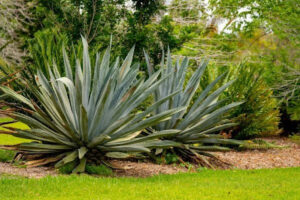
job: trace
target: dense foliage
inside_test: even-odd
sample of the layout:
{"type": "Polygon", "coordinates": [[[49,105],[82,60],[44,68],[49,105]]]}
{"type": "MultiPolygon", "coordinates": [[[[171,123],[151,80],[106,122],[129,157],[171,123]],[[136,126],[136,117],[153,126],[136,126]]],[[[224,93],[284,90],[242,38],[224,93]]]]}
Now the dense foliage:
{"type": "MultiPolygon", "coordinates": [[[[223,68],[227,66],[239,66],[241,62],[247,65],[255,66],[253,70],[259,70],[264,83],[265,90],[272,90],[272,96],[277,98],[280,103],[276,105],[281,112],[281,116],[280,128],[284,128],[284,132],[297,132],[297,128],[289,129],[288,127],[296,127],[299,122],[299,64],[299,3],[291,0],[283,1],[242,1],[220,0],[211,0],[206,3],[202,1],[184,0],[186,1],[172,1],[170,8],[171,13],[176,20],[174,24],[180,31],[185,30],[185,40],[175,53],[179,56],[185,55],[195,59],[199,63],[202,56],[209,56],[214,62],[216,68],[223,68]]],[[[266,105],[274,105],[274,98],[266,98],[270,100],[266,105]]],[[[234,71],[236,67],[227,67],[227,70],[234,71]]],[[[258,131],[255,135],[260,135],[259,129],[253,131],[258,131]]],[[[257,110],[255,110],[257,116],[261,113],[257,110]]],[[[247,82],[241,83],[246,86],[247,82]]]]}
{"type": "Polygon", "coordinates": [[[278,102],[273,96],[273,92],[267,85],[263,79],[261,73],[263,71],[254,66],[241,65],[237,67],[235,73],[233,72],[227,76],[228,79],[236,79],[232,86],[225,92],[222,98],[226,99],[225,103],[239,101],[244,101],[245,103],[241,105],[236,109],[232,110],[230,114],[230,118],[233,118],[236,123],[239,125],[228,131],[231,137],[239,139],[247,139],[262,136],[277,135],[281,132],[278,129],[278,125],[280,120],[279,115],[278,102]]]}

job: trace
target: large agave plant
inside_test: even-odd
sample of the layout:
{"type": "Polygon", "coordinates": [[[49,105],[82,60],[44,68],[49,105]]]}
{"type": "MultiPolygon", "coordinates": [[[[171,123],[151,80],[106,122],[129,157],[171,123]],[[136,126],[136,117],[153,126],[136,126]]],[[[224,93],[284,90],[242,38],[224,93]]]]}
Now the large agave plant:
{"type": "Polygon", "coordinates": [[[1,87],[2,91],[19,102],[15,106],[16,110],[5,114],[28,125],[31,129],[27,130],[11,129],[0,133],[33,140],[33,142],[9,146],[2,146],[2,148],[16,150],[22,153],[29,160],[26,165],[43,165],[55,162],[58,167],[73,161],[79,163],[73,172],[83,172],[88,159],[95,156],[105,164],[107,157],[122,158],[141,152],[150,152],[150,148],[166,147],[179,145],[174,141],[158,140],[157,138],[169,136],[177,133],[177,130],[160,131],[148,136],[141,136],[140,132],[145,128],[166,120],[183,108],[178,108],[167,110],[151,116],[148,115],[175,94],[168,95],[148,108],[143,112],[134,114],[133,110],[143,102],[167,77],[157,80],[160,72],[153,73],[147,80],[137,78],[139,64],[132,64],[133,48],[120,66],[119,58],[111,65],[109,48],[101,59],[98,53],[93,68],[89,57],[87,41],[83,38],[83,63],[77,62],[74,75],[66,53],[63,49],[64,66],[66,76],[62,76],[55,65],[48,69],[50,76],[49,80],[39,70],[36,75],[36,84],[28,82],[24,84],[31,93],[31,99],[7,87],[1,87]]]}
{"type": "MultiPolygon", "coordinates": [[[[226,139],[217,133],[222,130],[237,125],[224,118],[224,114],[232,108],[241,104],[241,102],[232,103],[228,105],[222,106],[225,101],[218,101],[218,96],[232,84],[232,80],[214,91],[212,91],[216,84],[226,75],[224,74],[220,76],[203,90],[196,99],[194,96],[200,84],[201,77],[207,65],[208,61],[203,61],[187,82],[186,77],[188,66],[188,58],[184,58],[180,65],[179,60],[177,60],[174,67],[169,50],[168,52],[166,66],[164,63],[164,56],[161,65],[162,69],[161,78],[162,83],[155,90],[155,102],[159,102],[160,100],[173,94],[177,91],[181,91],[179,93],[174,95],[164,103],[154,110],[154,114],[160,114],[170,109],[174,109],[184,107],[183,110],[175,114],[168,120],[160,123],[152,127],[152,129],[148,129],[148,133],[150,134],[157,131],[178,130],[179,132],[173,135],[164,138],[181,144],[181,146],[173,149],[173,152],[179,155],[183,158],[201,162],[206,165],[210,165],[209,164],[203,155],[213,156],[209,154],[204,151],[217,151],[228,150],[230,149],[219,144],[229,144],[238,145],[242,143],[236,140],[226,139]]],[[[149,74],[151,75],[155,74],[154,70],[149,61],[149,56],[145,53],[146,60],[149,74]]],[[[156,152],[161,152],[158,148],[156,152]]]]}

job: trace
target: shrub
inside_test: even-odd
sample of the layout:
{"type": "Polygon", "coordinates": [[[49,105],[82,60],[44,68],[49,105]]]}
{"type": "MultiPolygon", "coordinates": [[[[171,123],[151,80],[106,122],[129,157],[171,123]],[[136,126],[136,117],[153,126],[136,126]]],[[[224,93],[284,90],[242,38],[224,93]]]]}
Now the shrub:
{"type": "Polygon", "coordinates": [[[56,168],[75,161],[76,165],[72,172],[84,172],[88,156],[97,157],[102,163],[106,163],[106,158],[125,158],[138,153],[150,152],[150,148],[175,146],[177,142],[157,140],[161,137],[174,134],[178,131],[172,130],[157,132],[149,136],[140,135],[141,131],[145,128],[156,124],[167,119],[182,109],[170,109],[156,115],[148,115],[154,110],[171,97],[169,97],[149,107],[143,112],[137,114],[131,112],[140,105],[166,78],[157,81],[160,71],[155,73],[146,80],[137,78],[139,64],[132,64],[134,49],[131,50],[121,66],[119,68],[119,57],[114,63],[110,65],[110,49],[108,48],[101,60],[99,53],[93,68],[89,55],[87,42],[83,37],[83,66],[77,61],[74,77],[68,57],[63,49],[63,53],[65,77],[61,75],[55,63],[49,69],[49,81],[44,74],[38,70],[35,84],[25,79],[21,81],[24,91],[15,91],[7,87],[1,87],[2,91],[20,103],[12,104],[7,101],[2,103],[9,105],[15,109],[8,111],[3,111],[9,116],[28,125],[32,129],[24,130],[13,128],[6,128],[11,131],[0,130],[0,133],[33,140],[34,142],[0,146],[4,149],[20,151],[27,160],[26,165],[32,166],[45,165],[51,163],[56,163],[56,168]]]}
{"type": "Polygon", "coordinates": [[[278,104],[277,100],[273,97],[273,93],[271,89],[267,85],[263,79],[261,75],[262,71],[250,65],[240,65],[236,72],[230,73],[228,79],[236,79],[231,88],[227,90],[222,98],[227,99],[226,102],[244,101],[245,103],[237,107],[231,111],[229,117],[234,119],[239,125],[229,131],[232,137],[238,139],[246,139],[264,136],[273,135],[277,135],[280,133],[278,129],[278,125],[280,120],[279,113],[278,104]]]}
{"type": "Polygon", "coordinates": [[[201,91],[205,89],[205,87],[211,83],[215,77],[227,71],[227,75],[220,81],[218,86],[222,85],[225,81],[235,80],[231,86],[227,89],[224,92],[220,97],[224,102],[223,106],[231,102],[242,101],[245,102],[231,110],[228,114],[228,118],[229,118],[239,125],[224,130],[222,134],[226,135],[226,137],[243,140],[252,138],[273,135],[277,135],[280,133],[278,126],[280,120],[279,107],[277,100],[274,96],[271,88],[267,86],[262,76],[263,70],[250,64],[245,63],[238,66],[217,66],[213,64],[209,66],[207,71],[203,79],[206,80],[202,82],[200,91],[196,92],[201,94],[201,91]]]}

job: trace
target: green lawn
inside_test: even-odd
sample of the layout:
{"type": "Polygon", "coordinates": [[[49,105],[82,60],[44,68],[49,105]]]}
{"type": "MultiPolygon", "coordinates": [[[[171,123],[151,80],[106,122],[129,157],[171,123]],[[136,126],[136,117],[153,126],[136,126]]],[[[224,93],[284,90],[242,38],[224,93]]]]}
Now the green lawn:
{"type": "MultiPolygon", "coordinates": [[[[11,145],[18,144],[24,142],[30,142],[30,140],[19,138],[10,135],[4,134],[0,134],[0,145],[11,145]]],[[[14,156],[15,153],[12,151],[0,149],[0,162],[7,162],[11,160],[14,156]]],[[[4,126],[12,127],[22,129],[28,129],[29,127],[25,124],[18,122],[16,123],[5,125],[4,126]]],[[[6,122],[11,121],[14,119],[6,118],[0,118],[0,123],[2,122],[6,122]]],[[[0,126],[0,130],[5,130],[5,128],[1,127],[0,126]]]]}
{"type": "MultiPolygon", "coordinates": [[[[0,145],[9,145],[16,144],[20,143],[25,142],[31,141],[29,140],[23,139],[14,137],[9,135],[1,134],[0,135],[0,145]]],[[[19,122],[11,124],[5,126],[17,128],[24,129],[28,129],[29,127],[25,124],[19,122]]],[[[12,119],[8,118],[0,118],[0,123],[3,122],[12,121],[12,119]]],[[[1,128],[0,126],[0,130],[3,130],[2,126],[1,128]]]]}
{"type": "Polygon", "coordinates": [[[227,200],[278,200],[298,200],[300,196],[300,168],[290,168],[288,169],[279,169],[249,170],[217,171],[207,170],[197,173],[192,173],[172,175],[164,175],[148,178],[98,178],[85,175],[77,176],[74,175],[70,176],[48,177],[40,179],[32,179],[10,176],[0,175],[0,200],[11,199],[31,199],[76,199],[81,200],[85,199],[96,200],[141,200],[145,199],[158,200],[162,199],[171,200],[214,200],[218,199],[227,200]]]}

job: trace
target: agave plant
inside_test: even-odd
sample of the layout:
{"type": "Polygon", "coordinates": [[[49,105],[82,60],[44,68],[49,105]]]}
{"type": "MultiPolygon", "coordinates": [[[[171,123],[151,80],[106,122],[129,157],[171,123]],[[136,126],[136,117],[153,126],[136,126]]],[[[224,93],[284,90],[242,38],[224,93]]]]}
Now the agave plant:
{"type": "Polygon", "coordinates": [[[144,112],[133,113],[134,109],[142,103],[167,77],[157,80],[160,72],[153,73],[147,80],[137,78],[139,64],[132,64],[134,49],[131,50],[121,65],[118,57],[114,63],[110,64],[110,49],[108,48],[102,58],[97,54],[95,63],[93,67],[89,57],[88,44],[83,37],[83,62],[77,61],[74,74],[65,50],[63,50],[64,65],[66,77],[60,74],[55,64],[48,68],[50,77],[49,81],[41,71],[37,71],[36,78],[36,84],[28,82],[24,84],[31,93],[31,99],[22,93],[17,92],[7,87],[0,87],[3,92],[19,102],[15,106],[16,110],[5,114],[15,119],[26,124],[31,128],[27,130],[21,130],[7,127],[8,131],[1,131],[0,133],[33,140],[33,142],[14,145],[2,146],[2,148],[16,150],[26,157],[28,165],[35,166],[53,163],[58,167],[73,161],[79,163],[72,172],[84,172],[88,158],[96,156],[98,160],[106,164],[109,157],[118,158],[124,158],[142,152],[150,152],[151,148],[175,146],[179,143],[166,140],[162,141],[156,138],[169,136],[177,133],[177,130],[158,131],[151,135],[145,136],[139,135],[143,129],[166,120],[184,108],[178,108],[167,110],[155,115],[148,115],[175,94],[168,95],[148,108],[144,112]]]}
{"type": "MultiPolygon", "coordinates": [[[[173,115],[170,119],[160,123],[147,130],[150,135],[157,131],[178,130],[178,133],[165,137],[165,139],[174,141],[181,144],[173,149],[173,152],[185,159],[191,159],[206,165],[210,165],[206,158],[202,155],[213,156],[209,154],[204,151],[219,151],[228,150],[230,149],[219,144],[225,144],[238,145],[242,142],[223,138],[218,132],[222,130],[237,125],[224,118],[224,114],[232,108],[241,104],[241,102],[232,103],[228,105],[223,105],[224,101],[218,101],[219,95],[231,85],[233,81],[227,83],[214,91],[212,91],[216,85],[226,74],[221,75],[202,91],[197,98],[194,96],[200,84],[201,77],[208,63],[205,59],[186,83],[186,78],[188,66],[188,58],[184,58],[181,65],[178,59],[173,67],[170,51],[168,51],[166,67],[164,63],[164,55],[160,65],[162,68],[161,79],[162,83],[155,90],[155,102],[159,102],[160,100],[172,95],[172,97],[158,107],[154,112],[156,115],[164,112],[170,109],[174,109],[184,107],[183,110],[173,115]],[[173,95],[175,91],[181,91],[173,95]],[[167,77],[168,73],[172,75],[167,77]]],[[[149,61],[149,57],[145,52],[146,61],[149,74],[151,75],[155,74],[154,70],[149,61]]],[[[162,151],[157,150],[158,153],[162,151]]]]}

